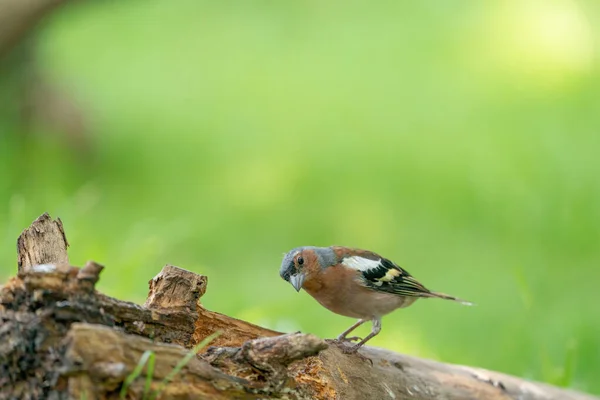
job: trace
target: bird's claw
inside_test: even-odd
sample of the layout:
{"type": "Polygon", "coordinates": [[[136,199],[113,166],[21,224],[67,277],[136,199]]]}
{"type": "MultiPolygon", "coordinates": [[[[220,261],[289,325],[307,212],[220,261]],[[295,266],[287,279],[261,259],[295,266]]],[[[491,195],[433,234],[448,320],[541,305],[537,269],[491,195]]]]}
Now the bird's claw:
{"type": "Polygon", "coordinates": [[[349,355],[353,355],[364,361],[368,361],[371,365],[372,366],[373,365],[373,361],[369,358],[358,352],[360,346],[356,345],[352,346],[346,346],[340,347],[342,353],[349,355]]]}
{"type": "Polygon", "coordinates": [[[341,342],[348,342],[361,341],[362,339],[363,338],[356,336],[352,336],[354,337],[338,337],[336,340],[336,341],[341,342]]]}
{"type": "Polygon", "coordinates": [[[341,350],[344,354],[358,354],[358,347],[356,346],[350,346],[343,345],[339,346],[341,350]]]}
{"type": "Polygon", "coordinates": [[[358,341],[363,340],[359,337],[341,338],[337,337],[339,338],[331,339],[325,339],[326,342],[329,343],[337,345],[339,347],[348,347],[344,344],[355,342],[353,341],[358,341]]]}
{"type": "Polygon", "coordinates": [[[325,341],[332,344],[341,349],[343,353],[348,354],[350,354],[357,351],[358,349],[357,345],[351,346],[345,344],[351,341],[347,338],[342,339],[338,338],[334,339],[326,339],[325,341]]]}
{"type": "Polygon", "coordinates": [[[357,345],[353,345],[351,346],[347,344],[353,340],[360,340],[360,338],[346,338],[342,340],[338,339],[329,339],[325,341],[335,345],[340,349],[343,354],[354,355],[362,360],[370,362],[373,366],[373,361],[369,358],[365,356],[358,352],[358,351],[361,346],[357,345]]]}

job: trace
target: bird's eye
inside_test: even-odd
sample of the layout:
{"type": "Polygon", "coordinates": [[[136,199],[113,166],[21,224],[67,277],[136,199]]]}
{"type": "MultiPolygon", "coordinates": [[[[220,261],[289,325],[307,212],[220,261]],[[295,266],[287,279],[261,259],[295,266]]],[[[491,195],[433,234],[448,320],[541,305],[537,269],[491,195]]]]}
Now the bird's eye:
{"type": "Polygon", "coordinates": [[[298,265],[303,265],[304,261],[303,257],[299,256],[301,257],[298,257],[297,261],[298,265]]]}

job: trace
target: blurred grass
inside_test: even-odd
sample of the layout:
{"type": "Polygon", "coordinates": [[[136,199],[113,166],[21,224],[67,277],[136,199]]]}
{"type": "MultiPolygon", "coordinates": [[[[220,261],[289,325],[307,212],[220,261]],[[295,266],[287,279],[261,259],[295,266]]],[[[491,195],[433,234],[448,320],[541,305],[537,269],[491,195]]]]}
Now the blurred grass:
{"type": "MultiPolygon", "coordinates": [[[[110,295],[142,302],[147,292],[146,282],[168,262],[211,277],[204,303],[211,309],[284,331],[301,330],[332,338],[353,322],[330,314],[304,293],[298,294],[277,276],[282,254],[294,246],[339,244],[371,249],[398,262],[431,288],[472,300],[478,307],[467,308],[445,302],[423,301],[383,319],[384,330],[371,344],[446,361],[485,367],[600,394],[599,312],[600,210],[600,128],[599,7],[595,1],[456,2],[451,5],[428,1],[411,4],[396,2],[214,2],[183,0],[172,2],[99,2],[72,6],[47,22],[38,55],[51,76],[71,86],[91,110],[96,157],[83,164],[41,128],[38,136],[0,135],[0,184],[1,280],[15,273],[14,243],[20,231],[45,210],[64,220],[72,262],[80,265],[90,258],[107,265],[99,288],[110,295]]],[[[18,134],[15,123],[3,115],[0,129],[18,134]]]]}

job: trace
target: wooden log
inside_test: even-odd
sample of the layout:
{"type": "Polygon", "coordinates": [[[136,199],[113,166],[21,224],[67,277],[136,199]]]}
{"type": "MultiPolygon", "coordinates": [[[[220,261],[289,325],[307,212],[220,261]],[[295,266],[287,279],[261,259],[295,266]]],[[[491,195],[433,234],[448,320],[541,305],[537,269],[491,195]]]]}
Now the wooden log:
{"type": "MultiPolygon", "coordinates": [[[[63,263],[34,265],[29,262],[22,265],[18,275],[0,289],[0,398],[97,399],[116,399],[126,379],[132,373],[145,351],[151,351],[155,358],[154,370],[144,369],[139,377],[125,387],[128,398],[143,399],[147,377],[152,392],[160,391],[158,398],[241,399],[453,399],[593,400],[597,397],[482,369],[425,360],[371,347],[362,348],[359,354],[347,355],[336,345],[332,345],[312,335],[279,333],[205,309],[199,301],[207,289],[207,277],[168,265],[151,281],[148,298],[144,307],[100,294],[93,288],[103,267],[90,261],[82,270],[63,263]],[[161,383],[194,346],[216,330],[223,333],[208,349],[202,349],[163,387],[161,383]]],[[[31,249],[49,249],[34,242],[18,248],[27,252],[27,260],[48,260],[31,249]]],[[[51,240],[45,234],[38,236],[43,243],[55,243],[60,247],[65,233],[60,230],[47,230],[58,236],[51,240]]]]}
{"type": "MultiPolygon", "coordinates": [[[[180,346],[155,342],[135,335],[128,335],[114,329],[99,325],[74,323],[66,336],[67,346],[63,376],[69,377],[67,388],[71,398],[105,398],[117,393],[126,377],[133,372],[144,352],[151,351],[156,356],[153,370],[150,377],[152,381],[151,392],[157,392],[161,383],[187,354],[187,350],[180,346]]],[[[161,398],[175,398],[185,393],[185,398],[227,399],[232,392],[244,395],[243,380],[225,374],[201,359],[192,358],[161,392],[161,398]]],[[[149,372],[147,367],[140,378],[126,389],[130,398],[142,398],[145,380],[149,372]]]]}
{"type": "Polygon", "coordinates": [[[179,344],[188,347],[192,347],[210,335],[218,331],[223,333],[215,340],[215,345],[226,346],[240,346],[246,341],[260,337],[275,336],[282,333],[271,330],[215,312],[205,309],[200,302],[200,298],[207,290],[208,278],[174,266],[166,265],[158,275],[149,282],[150,290],[144,306],[160,315],[179,315],[183,318],[194,318],[188,324],[192,337],[179,344]]]}
{"type": "MultiPolygon", "coordinates": [[[[151,351],[155,356],[154,368],[150,371],[147,366],[139,378],[126,388],[130,397],[139,398],[143,396],[144,384],[147,378],[151,379],[150,392],[159,392],[160,397],[165,399],[182,398],[210,399],[249,398],[273,398],[273,389],[264,383],[256,385],[245,379],[226,374],[199,358],[193,358],[176,374],[169,380],[169,384],[161,388],[161,383],[167,378],[188,352],[180,346],[159,343],[134,335],[128,335],[105,326],[80,323],[74,323],[66,337],[65,366],[61,374],[69,377],[68,388],[71,398],[105,398],[117,393],[126,377],[134,371],[144,352],[151,351]]],[[[262,348],[266,341],[260,340],[248,342],[247,348],[253,348],[252,355],[248,354],[236,361],[239,368],[249,368],[255,365],[247,363],[268,359],[267,363],[276,360],[278,366],[283,370],[292,362],[317,353],[326,346],[325,342],[311,335],[293,334],[266,340],[275,342],[276,350],[262,348]]]]}

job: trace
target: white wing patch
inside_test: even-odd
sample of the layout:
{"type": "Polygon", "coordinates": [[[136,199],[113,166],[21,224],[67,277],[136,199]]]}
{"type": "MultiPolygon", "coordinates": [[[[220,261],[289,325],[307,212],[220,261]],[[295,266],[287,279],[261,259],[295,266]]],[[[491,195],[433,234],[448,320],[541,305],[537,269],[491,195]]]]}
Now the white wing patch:
{"type": "Polygon", "coordinates": [[[358,256],[352,256],[343,259],[342,264],[350,268],[362,271],[367,271],[381,266],[380,261],[382,260],[373,260],[365,258],[358,256]]]}

